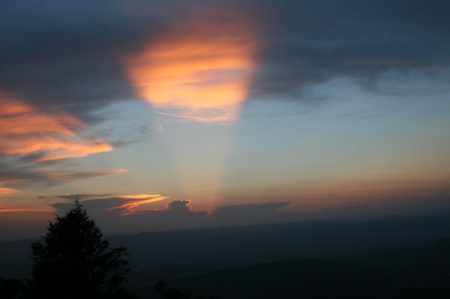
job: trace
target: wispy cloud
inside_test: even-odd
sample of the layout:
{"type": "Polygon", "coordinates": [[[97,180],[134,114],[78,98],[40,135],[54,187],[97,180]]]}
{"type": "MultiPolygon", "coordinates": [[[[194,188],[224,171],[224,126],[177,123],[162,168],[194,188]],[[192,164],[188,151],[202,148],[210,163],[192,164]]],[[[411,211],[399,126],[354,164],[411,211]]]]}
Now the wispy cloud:
{"type": "Polygon", "coordinates": [[[25,212],[36,213],[51,213],[55,211],[53,208],[36,208],[24,207],[21,205],[8,202],[0,202],[0,213],[21,213],[25,212]]]}
{"type": "Polygon", "coordinates": [[[80,128],[84,125],[80,120],[67,113],[62,112],[52,113],[41,112],[35,107],[0,93],[0,153],[4,155],[34,155],[34,161],[38,162],[50,160],[58,160],[67,158],[84,157],[90,154],[113,150],[112,146],[103,140],[84,139],[74,131],[80,128]]]}
{"type": "MultiPolygon", "coordinates": [[[[102,198],[111,197],[115,195],[113,194],[65,194],[67,195],[48,196],[50,198],[60,198],[72,201],[76,199],[81,200],[92,198],[102,198]]],[[[41,197],[43,196],[39,197],[41,199],[48,198],[46,197],[41,197]]]]}
{"type": "MultiPolygon", "coordinates": [[[[134,231],[135,232],[178,229],[200,228],[243,225],[273,222],[284,222],[283,213],[278,213],[279,209],[290,204],[287,202],[271,202],[255,204],[245,204],[219,207],[209,216],[207,211],[197,210],[191,201],[187,200],[173,200],[162,209],[145,209],[145,205],[151,203],[168,199],[168,197],[157,194],[139,194],[135,195],[121,195],[104,198],[95,198],[83,201],[82,205],[94,219],[98,220],[102,227],[109,231],[120,232],[134,231]]],[[[74,203],[65,202],[50,205],[59,212],[64,212],[70,209],[74,203]]]]}
{"type": "Polygon", "coordinates": [[[129,171],[125,169],[112,169],[88,172],[63,172],[56,169],[48,168],[18,167],[14,169],[9,168],[7,164],[0,164],[0,195],[10,195],[17,192],[23,188],[26,188],[30,186],[41,185],[45,185],[50,186],[64,183],[75,180],[85,179],[102,176],[103,176],[123,173],[129,171]]]}
{"type": "Polygon", "coordinates": [[[129,171],[125,169],[107,169],[109,170],[98,171],[88,172],[72,173],[62,172],[54,170],[48,170],[45,175],[46,179],[47,178],[51,181],[62,181],[78,179],[82,179],[95,177],[107,175],[117,174],[127,172],[129,171]]]}
{"type": "Polygon", "coordinates": [[[122,214],[120,215],[125,216],[135,213],[134,212],[136,211],[133,209],[141,205],[158,201],[164,200],[170,198],[167,196],[163,196],[159,194],[152,195],[150,194],[137,194],[135,195],[125,195],[119,196],[117,197],[125,199],[127,200],[131,200],[119,206],[116,206],[108,208],[107,210],[122,209],[124,210],[122,214]]]}
{"type": "Polygon", "coordinates": [[[1,196],[10,195],[18,192],[18,190],[12,188],[6,187],[4,185],[5,183],[9,183],[7,182],[0,182],[0,198],[1,196]]]}
{"type": "Polygon", "coordinates": [[[25,212],[36,213],[50,213],[54,212],[54,209],[42,209],[24,208],[4,208],[0,207],[0,213],[21,213],[25,212]]]}

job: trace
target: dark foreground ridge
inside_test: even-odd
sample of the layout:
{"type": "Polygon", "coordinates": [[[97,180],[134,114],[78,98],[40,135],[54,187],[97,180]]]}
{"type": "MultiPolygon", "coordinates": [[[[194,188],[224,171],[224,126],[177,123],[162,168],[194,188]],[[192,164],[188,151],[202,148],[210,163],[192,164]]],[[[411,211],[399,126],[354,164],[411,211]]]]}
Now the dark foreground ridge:
{"type": "Polygon", "coordinates": [[[377,294],[390,288],[392,283],[391,276],[374,268],[353,263],[313,259],[306,259],[299,261],[287,261],[272,263],[264,263],[240,269],[221,270],[206,274],[169,281],[168,285],[194,295],[206,295],[221,298],[297,298],[301,297],[310,298],[335,298],[359,295],[363,295],[367,298],[371,298],[373,294],[377,294]]]}
{"type": "Polygon", "coordinates": [[[210,273],[177,279],[167,282],[168,286],[196,296],[208,296],[225,299],[233,299],[318,298],[359,298],[363,299],[372,298],[443,298],[450,298],[450,239],[444,239],[422,246],[380,253],[366,259],[365,262],[372,265],[363,265],[349,262],[315,259],[306,259],[298,261],[286,261],[271,263],[263,263],[248,267],[215,271],[210,273]]]}
{"type": "MultiPolygon", "coordinates": [[[[446,285],[450,285],[450,213],[441,213],[411,217],[392,217],[371,221],[320,221],[301,223],[275,224],[224,228],[161,232],[150,232],[133,235],[108,236],[112,248],[124,247],[128,249],[131,270],[126,277],[129,281],[124,287],[135,292],[143,299],[160,298],[153,288],[157,281],[163,281],[167,287],[180,288],[181,294],[190,294],[192,299],[210,297],[221,299],[234,298],[287,298],[303,294],[305,298],[341,298],[334,295],[344,298],[450,298],[446,285]],[[189,279],[189,283],[184,283],[184,279],[189,279]]],[[[31,277],[30,244],[37,240],[0,243],[0,277],[6,279],[15,278],[23,280],[31,277]]],[[[15,281],[3,280],[2,285],[13,285],[15,281]]]]}

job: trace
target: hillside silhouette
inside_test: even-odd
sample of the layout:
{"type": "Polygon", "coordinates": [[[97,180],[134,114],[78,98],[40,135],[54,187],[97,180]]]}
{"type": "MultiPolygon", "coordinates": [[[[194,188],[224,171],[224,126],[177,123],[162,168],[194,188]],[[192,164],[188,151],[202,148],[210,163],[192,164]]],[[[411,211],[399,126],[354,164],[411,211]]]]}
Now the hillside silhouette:
{"type": "Polygon", "coordinates": [[[388,293],[392,286],[392,275],[374,268],[353,263],[325,260],[308,259],[299,261],[287,261],[272,263],[264,263],[244,268],[221,270],[205,274],[169,281],[168,285],[194,295],[214,296],[220,298],[250,299],[255,298],[298,298],[302,296],[306,298],[347,298],[358,295],[367,298],[374,298],[381,293],[388,293]]]}
{"type": "MultiPolygon", "coordinates": [[[[439,292],[448,295],[446,287],[450,271],[450,213],[438,213],[411,217],[390,217],[369,221],[316,221],[300,223],[273,224],[238,227],[158,232],[145,232],[133,235],[116,235],[107,237],[112,247],[127,247],[131,271],[127,277],[129,281],[125,287],[138,293],[141,299],[159,298],[153,288],[160,279],[169,287],[180,288],[181,293],[199,297],[230,298],[222,295],[233,291],[233,287],[243,287],[232,296],[242,293],[250,299],[253,294],[247,294],[246,288],[266,299],[276,291],[267,289],[270,287],[313,294],[313,286],[328,285],[317,289],[317,296],[332,296],[325,290],[330,290],[347,298],[403,298],[424,298],[435,289],[434,299],[439,292]],[[221,290],[221,286],[214,281],[215,277],[221,277],[221,283],[227,283],[229,272],[232,277],[242,277],[241,283],[235,282],[226,287],[223,294],[207,293],[209,285],[216,286],[213,290],[221,290]],[[270,281],[256,282],[259,272],[263,273],[266,267],[274,267],[270,273],[281,273],[270,281]],[[204,275],[201,280],[209,283],[196,285],[197,275],[204,275]],[[192,279],[188,289],[184,290],[183,279],[192,279]],[[253,274],[239,274],[253,269],[260,269],[253,274]],[[362,281],[355,285],[352,278],[356,275],[362,281]],[[283,281],[291,281],[288,288],[283,281]],[[300,286],[306,281],[305,289],[300,286]],[[282,273],[290,273],[286,278],[282,273]]],[[[0,277],[24,279],[30,278],[31,267],[29,245],[38,239],[0,243],[0,277]]],[[[283,294],[287,299],[290,294],[283,294]]]]}
{"type": "Polygon", "coordinates": [[[220,270],[204,274],[172,280],[166,283],[171,287],[193,295],[212,296],[223,299],[232,298],[240,299],[309,298],[450,298],[450,239],[442,239],[423,246],[412,247],[399,250],[391,250],[366,257],[364,265],[355,263],[328,260],[312,259],[306,259],[298,261],[286,261],[270,263],[263,263],[244,268],[220,270]]]}

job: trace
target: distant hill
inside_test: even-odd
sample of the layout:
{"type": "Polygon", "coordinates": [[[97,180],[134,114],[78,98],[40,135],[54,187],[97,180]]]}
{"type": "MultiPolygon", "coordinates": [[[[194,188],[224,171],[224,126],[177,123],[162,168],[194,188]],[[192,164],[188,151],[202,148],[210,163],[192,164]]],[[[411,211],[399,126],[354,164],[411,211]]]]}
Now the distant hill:
{"type": "Polygon", "coordinates": [[[31,259],[30,261],[31,249],[30,244],[38,239],[25,239],[25,240],[6,242],[0,242],[0,277],[9,278],[18,278],[20,279],[28,277],[30,275],[31,267],[31,259]]]}
{"type": "Polygon", "coordinates": [[[263,263],[243,268],[214,271],[209,273],[167,281],[167,286],[172,287],[193,296],[209,296],[222,299],[233,299],[320,298],[362,298],[393,298],[415,298],[419,299],[426,298],[446,299],[450,298],[450,239],[441,239],[429,244],[399,249],[391,249],[382,251],[363,260],[366,264],[360,264],[348,262],[314,259],[307,259],[296,261],[286,261],[270,263],[263,263]]]}
{"type": "Polygon", "coordinates": [[[357,296],[361,298],[377,298],[381,295],[389,295],[392,291],[394,280],[393,274],[388,271],[384,271],[371,267],[345,262],[311,259],[296,261],[287,261],[272,263],[264,263],[239,269],[220,270],[206,274],[169,281],[167,285],[196,296],[212,296],[224,299],[269,299],[282,298],[286,299],[307,298],[353,298],[357,296]]]}
{"type": "MultiPolygon", "coordinates": [[[[167,281],[221,269],[243,268],[252,265],[263,263],[311,259],[343,261],[366,265],[377,269],[381,263],[385,269],[398,269],[396,273],[406,284],[421,280],[422,276],[416,279],[412,273],[423,271],[432,273],[430,277],[436,274],[439,266],[444,273],[447,266],[441,267],[446,253],[450,251],[445,240],[430,243],[439,239],[450,238],[450,214],[443,213],[410,217],[389,217],[372,221],[316,221],[300,223],[273,224],[237,227],[160,232],[148,232],[131,235],[107,236],[113,247],[122,246],[128,248],[131,262],[130,287],[137,290],[144,297],[153,292],[152,288],[157,280],[167,281]],[[429,262],[435,257],[434,266],[429,262]],[[420,265],[422,258],[425,262],[420,265]]],[[[0,276],[7,278],[27,278],[31,269],[29,244],[35,240],[24,240],[15,242],[0,242],[0,276]]]]}

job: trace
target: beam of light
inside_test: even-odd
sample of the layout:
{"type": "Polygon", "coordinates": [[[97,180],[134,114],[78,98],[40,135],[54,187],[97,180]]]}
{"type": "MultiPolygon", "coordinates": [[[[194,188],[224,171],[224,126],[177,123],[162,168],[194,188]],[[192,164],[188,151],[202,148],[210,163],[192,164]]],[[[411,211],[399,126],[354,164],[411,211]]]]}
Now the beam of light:
{"type": "Polygon", "coordinates": [[[152,195],[150,194],[138,194],[136,195],[131,195],[119,196],[119,198],[121,198],[130,200],[130,201],[123,204],[122,205],[109,208],[106,210],[122,209],[124,210],[121,216],[126,216],[135,213],[135,208],[141,205],[163,200],[170,198],[167,196],[163,196],[159,194],[152,195]]]}
{"type": "Polygon", "coordinates": [[[141,53],[126,60],[126,71],[132,85],[136,87],[139,95],[154,105],[161,114],[182,118],[187,121],[210,122],[235,120],[239,111],[240,104],[246,97],[256,63],[254,56],[259,46],[255,39],[253,32],[248,23],[238,20],[224,23],[215,19],[196,19],[187,21],[170,28],[154,41],[141,53]]]}
{"type": "Polygon", "coordinates": [[[75,129],[81,128],[84,124],[78,119],[67,113],[61,112],[52,114],[40,112],[33,106],[5,96],[0,93],[0,153],[6,155],[36,155],[35,162],[88,156],[88,155],[112,150],[113,148],[109,143],[103,140],[90,139],[86,140],[75,133],[75,129]]]}

